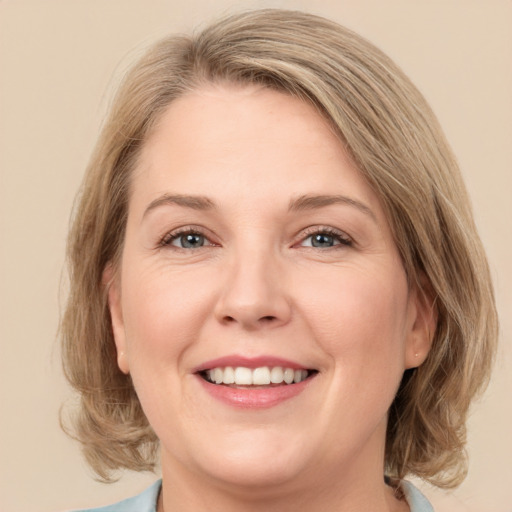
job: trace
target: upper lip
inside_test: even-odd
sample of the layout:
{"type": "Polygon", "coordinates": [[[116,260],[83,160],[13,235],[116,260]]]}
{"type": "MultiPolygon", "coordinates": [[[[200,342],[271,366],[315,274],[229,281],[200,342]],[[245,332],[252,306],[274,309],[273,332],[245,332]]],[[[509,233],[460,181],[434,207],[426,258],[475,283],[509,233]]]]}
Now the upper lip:
{"type": "Polygon", "coordinates": [[[203,363],[194,369],[193,372],[196,373],[208,370],[215,368],[234,367],[258,368],[259,367],[279,367],[295,369],[303,369],[310,370],[314,369],[294,361],[278,357],[268,356],[247,357],[238,355],[229,355],[226,356],[207,361],[203,363]]]}

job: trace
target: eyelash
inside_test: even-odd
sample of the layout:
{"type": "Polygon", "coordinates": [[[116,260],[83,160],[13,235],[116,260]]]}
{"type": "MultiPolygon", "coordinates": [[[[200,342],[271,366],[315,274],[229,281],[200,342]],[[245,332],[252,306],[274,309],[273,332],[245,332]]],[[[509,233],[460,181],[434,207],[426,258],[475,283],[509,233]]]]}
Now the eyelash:
{"type": "MultiPolygon", "coordinates": [[[[185,235],[195,235],[203,237],[209,242],[209,246],[213,246],[218,245],[211,241],[205,233],[199,228],[189,226],[185,226],[176,230],[166,233],[162,238],[159,243],[159,247],[167,247],[171,246],[174,241],[185,235]]],[[[178,249],[188,250],[186,248],[174,247],[178,249]]]]}
{"type": "MultiPolygon", "coordinates": [[[[301,235],[300,243],[302,243],[306,240],[316,235],[327,235],[333,237],[337,242],[338,240],[340,246],[345,247],[349,247],[353,246],[353,240],[345,233],[341,231],[331,227],[325,226],[314,226],[305,229],[301,235]]],[[[323,249],[335,249],[339,247],[336,245],[331,247],[323,249]]]]}
{"type": "MultiPolygon", "coordinates": [[[[323,248],[324,249],[336,249],[339,245],[345,247],[349,247],[353,246],[353,240],[345,233],[334,228],[325,226],[313,226],[305,229],[302,233],[298,245],[302,244],[307,239],[316,235],[327,235],[333,237],[339,244],[331,247],[323,248]]],[[[195,235],[203,237],[209,242],[209,246],[214,246],[218,245],[211,241],[201,228],[186,226],[185,227],[166,233],[161,239],[158,245],[160,247],[170,247],[174,241],[185,235],[195,235]]],[[[176,246],[176,249],[188,250],[185,248],[181,248],[176,246]]]]}

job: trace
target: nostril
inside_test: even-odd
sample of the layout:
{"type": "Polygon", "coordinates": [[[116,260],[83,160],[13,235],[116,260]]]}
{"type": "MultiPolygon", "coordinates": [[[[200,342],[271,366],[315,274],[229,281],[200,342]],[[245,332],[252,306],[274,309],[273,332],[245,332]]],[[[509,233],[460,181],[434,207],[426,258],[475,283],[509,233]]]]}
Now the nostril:
{"type": "Polygon", "coordinates": [[[260,319],[260,320],[265,322],[269,322],[277,319],[276,318],[275,316],[265,316],[260,319]]]}

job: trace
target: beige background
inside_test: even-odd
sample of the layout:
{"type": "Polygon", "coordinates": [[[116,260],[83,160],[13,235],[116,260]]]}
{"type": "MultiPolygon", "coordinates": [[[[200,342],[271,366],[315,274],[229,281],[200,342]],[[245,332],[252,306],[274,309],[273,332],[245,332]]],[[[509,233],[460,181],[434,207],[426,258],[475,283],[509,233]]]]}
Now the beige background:
{"type": "Polygon", "coordinates": [[[469,448],[471,464],[467,482],[452,495],[427,490],[438,511],[511,512],[512,462],[512,236],[512,2],[508,0],[324,0],[314,1],[152,0],[0,0],[0,301],[1,354],[0,359],[0,512],[46,512],[111,502],[138,491],[155,478],[151,475],[125,475],[117,484],[109,486],[94,482],[80,455],[78,447],[60,431],[57,418],[60,404],[71,397],[62,376],[55,337],[64,290],[59,297],[66,231],[73,198],[114,87],[126,66],[154,39],[171,31],[184,31],[215,16],[236,9],[260,6],[275,6],[304,9],[333,18],[363,34],[391,55],[419,86],[436,111],[459,158],[473,200],[476,218],[490,259],[502,324],[502,341],[495,374],[488,392],[475,407],[470,423],[469,448]]]}

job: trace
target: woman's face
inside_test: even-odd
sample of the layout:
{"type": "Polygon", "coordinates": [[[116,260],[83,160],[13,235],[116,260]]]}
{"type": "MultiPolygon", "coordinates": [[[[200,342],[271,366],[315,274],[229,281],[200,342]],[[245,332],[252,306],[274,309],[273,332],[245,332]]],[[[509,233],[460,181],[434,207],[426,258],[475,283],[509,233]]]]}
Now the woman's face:
{"type": "Polygon", "coordinates": [[[419,365],[428,351],[424,312],[415,292],[410,288],[379,199],[369,187],[324,119],[309,105],[282,93],[254,87],[210,86],[173,101],[146,143],[133,176],[125,243],[118,277],[108,293],[120,369],[130,374],[147,417],[161,441],[163,473],[208,478],[225,484],[254,487],[273,484],[302,485],[371,475],[381,483],[387,412],[406,368],[419,365]]]}

